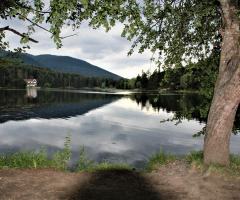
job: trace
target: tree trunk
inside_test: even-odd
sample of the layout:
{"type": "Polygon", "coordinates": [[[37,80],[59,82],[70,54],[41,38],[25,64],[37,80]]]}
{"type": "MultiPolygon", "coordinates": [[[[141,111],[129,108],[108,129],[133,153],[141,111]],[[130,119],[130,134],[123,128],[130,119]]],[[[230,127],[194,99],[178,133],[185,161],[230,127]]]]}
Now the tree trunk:
{"type": "Polygon", "coordinates": [[[237,109],[240,102],[240,47],[239,49],[240,41],[239,25],[240,21],[238,17],[237,17],[235,13],[238,9],[238,0],[220,0],[221,5],[222,23],[223,26],[219,29],[223,39],[221,46],[221,59],[220,63],[219,74],[215,85],[214,94],[211,106],[208,117],[206,132],[204,139],[204,163],[207,164],[211,163],[230,164],[230,159],[229,146],[230,140],[233,124],[236,114],[237,109]]]}

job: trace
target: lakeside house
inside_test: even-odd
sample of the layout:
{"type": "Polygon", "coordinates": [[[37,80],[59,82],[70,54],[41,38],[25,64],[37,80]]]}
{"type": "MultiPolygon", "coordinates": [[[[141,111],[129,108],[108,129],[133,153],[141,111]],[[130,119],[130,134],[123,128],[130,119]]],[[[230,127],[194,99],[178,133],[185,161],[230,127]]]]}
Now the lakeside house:
{"type": "Polygon", "coordinates": [[[27,87],[36,87],[37,85],[37,79],[24,79],[27,83],[27,87]]]}

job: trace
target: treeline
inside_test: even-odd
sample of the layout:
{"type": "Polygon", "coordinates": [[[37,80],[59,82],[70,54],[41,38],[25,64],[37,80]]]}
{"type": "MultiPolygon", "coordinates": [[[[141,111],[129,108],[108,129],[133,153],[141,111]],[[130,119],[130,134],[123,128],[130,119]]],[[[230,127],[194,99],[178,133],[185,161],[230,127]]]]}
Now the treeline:
{"type": "Polygon", "coordinates": [[[142,71],[142,75],[140,77],[139,73],[138,76],[130,79],[121,79],[117,81],[116,86],[117,89],[143,89],[152,90],[156,90],[161,86],[159,85],[164,76],[165,72],[164,71],[162,72],[155,70],[151,76],[149,76],[149,71],[146,72],[142,71]]]}
{"type": "Polygon", "coordinates": [[[188,63],[188,65],[184,66],[181,64],[175,65],[174,68],[169,67],[165,67],[163,72],[161,72],[157,69],[150,75],[149,71],[146,72],[142,71],[142,76],[138,75],[138,76],[131,79],[122,79],[117,82],[116,88],[121,89],[135,89],[135,88],[151,90],[155,90],[159,88],[168,88],[173,90],[190,89],[194,90],[198,90],[198,91],[202,89],[207,90],[211,90],[208,92],[212,92],[217,78],[220,59],[219,60],[220,52],[215,50],[208,58],[200,60],[196,63],[188,63]]]}
{"type": "Polygon", "coordinates": [[[87,87],[91,88],[95,87],[123,89],[137,89],[156,90],[159,88],[167,88],[175,90],[185,89],[200,90],[204,88],[208,93],[212,93],[214,84],[215,84],[218,73],[219,59],[220,52],[216,51],[207,58],[199,61],[196,63],[190,63],[184,67],[182,64],[176,65],[173,68],[165,66],[164,71],[155,70],[151,75],[149,71],[146,72],[142,71],[142,74],[130,79],[120,79],[118,80],[110,78],[88,77],[80,74],[64,72],[54,71],[49,68],[39,67],[32,65],[22,65],[0,66],[0,87],[6,87],[10,88],[13,87],[22,88],[26,87],[26,82],[22,79],[37,79],[38,85],[39,87],[58,88],[64,88],[68,87],[75,88],[80,88],[87,87]]]}
{"type": "Polygon", "coordinates": [[[33,65],[13,65],[9,66],[0,66],[0,87],[5,87],[10,88],[14,87],[18,88],[22,88],[26,87],[26,83],[23,79],[37,79],[37,86],[40,87],[62,88],[71,87],[76,88],[91,87],[89,88],[96,87],[109,87],[111,88],[116,86],[117,80],[111,78],[89,77],[79,74],[63,72],[54,71],[49,68],[42,67],[38,67],[33,65]]]}

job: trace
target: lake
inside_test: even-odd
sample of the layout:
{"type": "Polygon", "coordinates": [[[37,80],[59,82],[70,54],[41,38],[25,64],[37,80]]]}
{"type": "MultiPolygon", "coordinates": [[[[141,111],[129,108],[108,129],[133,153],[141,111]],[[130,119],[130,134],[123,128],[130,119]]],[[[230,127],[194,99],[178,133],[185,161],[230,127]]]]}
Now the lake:
{"type": "MultiPolygon", "coordinates": [[[[71,136],[70,150],[72,154],[69,164],[71,171],[76,167],[76,162],[80,157],[80,151],[84,141],[86,155],[94,161],[99,162],[107,161],[111,163],[122,162],[126,162],[133,165],[137,168],[144,168],[146,162],[154,152],[159,152],[161,147],[166,153],[173,153],[179,157],[185,155],[191,150],[198,150],[203,149],[204,136],[193,138],[193,135],[202,130],[206,123],[206,119],[201,119],[199,114],[194,114],[192,120],[184,120],[179,125],[175,126],[175,122],[170,122],[160,123],[161,120],[169,118],[177,111],[181,110],[185,107],[190,107],[198,105],[203,101],[203,97],[196,94],[185,94],[169,93],[160,95],[158,101],[154,103],[154,98],[159,94],[156,92],[146,92],[118,91],[110,90],[106,92],[83,90],[60,90],[28,89],[24,90],[18,89],[0,89],[0,155],[7,153],[8,149],[15,151],[28,150],[35,147],[35,152],[39,152],[41,146],[47,149],[46,153],[50,159],[52,151],[63,150],[68,131],[71,136]]],[[[230,144],[230,154],[236,154],[240,152],[240,136],[232,134],[230,144]]],[[[240,128],[237,124],[238,133],[240,128]]]]}

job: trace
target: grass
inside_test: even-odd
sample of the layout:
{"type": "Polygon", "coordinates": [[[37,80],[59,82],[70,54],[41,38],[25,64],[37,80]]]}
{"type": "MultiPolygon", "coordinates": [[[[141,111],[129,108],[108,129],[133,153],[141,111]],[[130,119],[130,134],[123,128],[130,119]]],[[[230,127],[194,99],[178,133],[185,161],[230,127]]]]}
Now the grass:
{"type": "MultiPolygon", "coordinates": [[[[118,90],[114,87],[110,87],[112,88],[108,87],[103,88],[101,87],[93,87],[92,89],[104,90],[113,89],[118,90]]],[[[91,89],[91,88],[90,87],[90,89],[91,89]]]]}
{"type": "Polygon", "coordinates": [[[189,89],[185,90],[177,90],[178,93],[198,93],[200,92],[195,90],[189,89]]]}
{"type": "Polygon", "coordinates": [[[196,170],[201,172],[205,171],[205,174],[208,175],[215,175],[223,177],[227,179],[231,177],[233,177],[240,178],[240,154],[236,155],[231,155],[230,153],[230,165],[224,165],[217,163],[211,163],[208,165],[204,165],[203,160],[204,155],[202,150],[199,151],[190,151],[188,154],[185,158],[189,163],[191,167],[192,168],[196,169],[196,170]]]}
{"type": "Polygon", "coordinates": [[[147,161],[147,163],[146,161],[147,166],[144,171],[145,172],[155,172],[155,169],[160,166],[163,166],[178,159],[178,157],[172,154],[171,155],[167,155],[161,148],[160,151],[157,153],[154,152],[152,156],[148,159],[146,157],[147,161]]]}
{"type": "MultiPolygon", "coordinates": [[[[190,150],[188,154],[185,156],[181,158],[187,161],[189,165],[189,167],[194,169],[202,173],[204,172],[206,176],[212,175],[216,175],[220,177],[225,177],[223,178],[227,179],[231,177],[240,178],[240,154],[238,155],[230,155],[230,165],[223,165],[216,163],[210,163],[209,165],[205,165],[203,161],[204,153],[203,155],[203,150],[196,151],[192,151],[190,150]]],[[[155,172],[155,168],[166,165],[169,163],[179,159],[176,155],[170,154],[172,155],[167,155],[161,148],[159,153],[153,153],[152,157],[148,160],[147,158],[147,166],[145,170],[142,172],[155,172]]]]}
{"type": "MultiPolygon", "coordinates": [[[[70,173],[68,163],[70,159],[71,154],[69,146],[70,142],[70,135],[68,131],[64,147],[63,152],[56,152],[51,159],[47,159],[46,150],[47,149],[43,150],[43,145],[40,149],[40,152],[34,154],[34,148],[28,150],[24,150],[20,153],[16,152],[14,153],[8,150],[8,154],[0,156],[0,169],[19,169],[26,168],[24,169],[37,168],[45,168],[50,167],[63,172],[70,173]]],[[[212,164],[208,165],[206,171],[206,166],[203,162],[203,149],[198,151],[190,151],[186,156],[181,158],[186,160],[189,164],[190,167],[195,169],[198,171],[205,171],[206,175],[214,174],[220,176],[227,178],[234,177],[240,178],[240,155],[230,155],[230,164],[229,166],[217,164],[212,164]]],[[[106,162],[98,163],[91,160],[93,159],[86,160],[84,142],[80,152],[80,159],[76,162],[78,166],[74,170],[75,172],[79,172],[83,171],[88,172],[104,171],[115,170],[126,170],[135,171],[135,168],[129,164],[125,163],[117,163],[113,164],[106,162]]],[[[135,172],[142,173],[148,173],[155,172],[156,167],[162,166],[179,159],[176,155],[171,154],[171,155],[166,154],[161,148],[158,153],[154,153],[149,159],[146,158],[146,169],[139,169],[135,172]]]]}
{"type": "Polygon", "coordinates": [[[41,87],[26,87],[26,89],[41,89],[41,87]]]}
{"type": "MultiPolygon", "coordinates": [[[[40,152],[34,154],[34,147],[29,150],[23,150],[21,153],[17,152],[13,153],[13,151],[8,151],[6,155],[4,153],[0,158],[0,169],[19,169],[26,168],[24,169],[37,168],[45,168],[50,167],[63,172],[70,173],[68,163],[70,159],[71,153],[69,148],[70,140],[70,135],[68,131],[67,140],[64,145],[63,153],[58,151],[51,159],[48,159],[46,153],[46,148],[44,151],[43,146],[40,148],[40,152]]],[[[84,144],[80,152],[80,160],[77,161],[78,166],[75,170],[75,172],[86,171],[84,172],[103,171],[109,170],[124,169],[133,170],[133,167],[124,163],[111,164],[111,163],[104,162],[100,164],[91,160],[93,159],[85,160],[88,156],[85,156],[85,149],[84,144]]]]}

